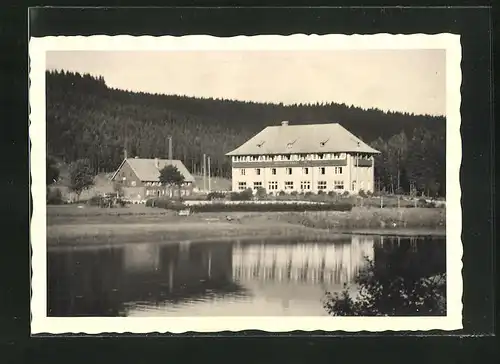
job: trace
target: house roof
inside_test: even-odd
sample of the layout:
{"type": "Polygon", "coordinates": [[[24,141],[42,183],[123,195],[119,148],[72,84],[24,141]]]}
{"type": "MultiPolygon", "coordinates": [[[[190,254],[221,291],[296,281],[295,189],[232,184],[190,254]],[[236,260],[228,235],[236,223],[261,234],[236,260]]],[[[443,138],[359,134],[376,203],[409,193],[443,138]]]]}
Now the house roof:
{"type": "Polygon", "coordinates": [[[371,153],[376,154],[381,153],[374,149],[355,136],[341,125],[337,123],[301,125],[289,125],[285,123],[280,126],[271,126],[267,127],[236,149],[226,154],[227,156],[240,155],[283,154],[300,153],[326,153],[349,152],[371,153]]]}
{"type": "Polygon", "coordinates": [[[159,182],[160,170],[168,165],[172,165],[176,167],[183,176],[186,182],[194,182],[194,178],[188,170],[180,160],[157,159],[158,163],[158,168],[155,163],[156,159],[130,158],[124,160],[111,179],[114,179],[119,170],[120,170],[125,162],[127,162],[140,180],[142,181],[155,182],[159,182]]]}

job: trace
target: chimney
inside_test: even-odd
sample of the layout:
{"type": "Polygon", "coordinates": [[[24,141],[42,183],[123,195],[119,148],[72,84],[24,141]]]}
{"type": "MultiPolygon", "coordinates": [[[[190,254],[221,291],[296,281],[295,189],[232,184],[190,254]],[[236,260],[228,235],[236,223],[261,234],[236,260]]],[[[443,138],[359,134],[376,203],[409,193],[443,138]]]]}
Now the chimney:
{"type": "Polygon", "coordinates": [[[127,159],[127,150],[128,149],[124,148],[124,159],[127,159]]]}
{"type": "Polygon", "coordinates": [[[281,124],[283,126],[288,126],[289,122],[287,121],[282,121],[281,124]]]}
{"type": "Polygon", "coordinates": [[[159,162],[158,158],[154,158],[155,167],[158,168],[159,168],[159,162]]]}
{"type": "Polygon", "coordinates": [[[172,143],[172,138],[170,135],[168,138],[168,158],[170,162],[173,160],[172,143]]]}

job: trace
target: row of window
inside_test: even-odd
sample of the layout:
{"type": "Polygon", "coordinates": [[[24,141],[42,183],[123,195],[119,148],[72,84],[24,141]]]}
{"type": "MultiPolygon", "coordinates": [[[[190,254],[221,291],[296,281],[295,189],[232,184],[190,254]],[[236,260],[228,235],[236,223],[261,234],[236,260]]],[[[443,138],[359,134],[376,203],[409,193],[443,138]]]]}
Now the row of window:
{"type": "Polygon", "coordinates": [[[165,191],[164,189],[158,190],[153,190],[147,189],[146,192],[146,196],[154,196],[165,195],[165,191]]]}
{"type": "Polygon", "coordinates": [[[125,186],[129,186],[134,187],[136,186],[136,181],[134,180],[127,181],[125,177],[124,176],[121,182],[120,181],[121,185],[125,186]]]}
{"type": "MultiPolygon", "coordinates": [[[[342,174],[343,172],[343,167],[333,167],[333,170],[334,174],[342,174]]],[[[310,167],[306,167],[302,168],[302,173],[306,175],[310,174],[310,167]]],[[[319,167],[318,170],[320,174],[325,175],[326,173],[326,167],[319,167]]],[[[291,168],[286,168],[286,174],[288,175],[292,175],[293,169],[291,168]]],[[[256,175],[261,175],[262,171],[262,169],[260,168],[256,168],[255,171],[256,175]]],[[[277,172],[276,168],[271,168],[271,174],[276,176],[277,172]]],[[[244,169],[240,169],[240,174],[242,175],[246,175],[246,169],[242,168],[244,169]]]]}
{"type": "MultiPolygon", "coordinates": [[[[346,159],[346,153],[321,153],[317,154],[296,154],[274,155],[264,155],[242,156],[233,156],[233,162],[240,162],[263,161],[283,161],[298,160],[296,161],[305,160],[331,160],[346,159]]],[[[370,155],[366,155],[366,158],[370,158],[370,155]]]]}
{"type": "MultiPolygon", "coordinates": [[[[300,181],[300,190],[311,190],[311,181],[300,181]]],[[[269,181],[268,184],[268,190],[274,191],[278,190],[278,181],[269,181]]],[[[317,190],[326,190],[328,187],[327,181],[317,181],[317,190]]],[[[332,188],[336,189],[340,189],[340,190],[344,189],[344,181],[338,180],[340,181],[334,181],[332,188]]],[[[294,190],[294,181],[284,181],[284,190],[294,190]]],[[[246,182],[238,182],[238,190],[244,190],[250,187],[246,182]]],[[[263,187],[262,182],[253,182],[253,189],[255,190],[263,187]]]]}

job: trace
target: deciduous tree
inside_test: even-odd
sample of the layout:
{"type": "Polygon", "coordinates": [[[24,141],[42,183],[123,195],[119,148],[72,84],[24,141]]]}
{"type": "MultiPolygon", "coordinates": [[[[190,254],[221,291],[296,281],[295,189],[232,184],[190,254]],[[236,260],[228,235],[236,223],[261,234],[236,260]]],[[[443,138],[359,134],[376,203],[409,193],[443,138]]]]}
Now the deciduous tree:
{"type": "Polygon", "coordinates": [[[69,188],[77,194],[77,200],[79,200],[81,193],[85,190],[93,186],[94,182],[94,174],[91,165],[90,161],[87,159],[80,159],[70,164],[69,170],[70,180],[69,188]]]}
{"type": "Polygon", "coordinates": [[[168,165],[160,170],[160,175],[159,179],[163,186],[167,186],[172,187],[176,186],[179,191],[179,198],[180,196],[180,189],[182,185],[185,181],[184,177],[180,171],[176,167],[172,165],[168,165]]]}

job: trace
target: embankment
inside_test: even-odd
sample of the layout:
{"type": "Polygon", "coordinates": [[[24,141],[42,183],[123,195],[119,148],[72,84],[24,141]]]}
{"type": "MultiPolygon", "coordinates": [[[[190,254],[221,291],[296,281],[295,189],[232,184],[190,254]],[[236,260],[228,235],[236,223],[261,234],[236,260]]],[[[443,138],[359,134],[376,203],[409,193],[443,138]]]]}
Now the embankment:
{"type": "Polygon", "coordinates": [[[120,209],[104,209],[88,207],[79,209],[61,208],[54,210],[48,209],[47,244],[54,245],[109,244],[150,241],[219,240],[252,237],[250,238],[306,237],[312,239],[325,239],[334,234],[345,233],[391,235],[445,235],[445,210],[424,208],[396,209],[377,209],[355,208],[351,211],[264,212],[256,213],[240,212],[228,213],[199,213],[189,216],[179,216],[171,211],[138,206],[120,209]]]}

